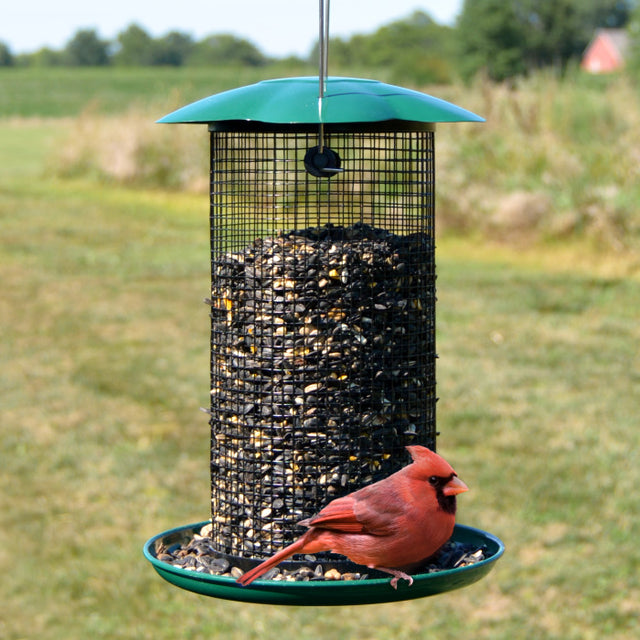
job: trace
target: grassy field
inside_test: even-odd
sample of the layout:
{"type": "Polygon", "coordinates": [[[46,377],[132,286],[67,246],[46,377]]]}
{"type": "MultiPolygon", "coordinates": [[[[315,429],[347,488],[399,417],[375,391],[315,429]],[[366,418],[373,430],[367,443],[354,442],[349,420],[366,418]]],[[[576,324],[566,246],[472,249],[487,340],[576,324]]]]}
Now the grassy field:
{"type": "Polygon", "coordinates": [[[561,242],[504,244],[447,233],[438,244],[439,448],[473,490],[461,497],[459,521],[491,531],[506,541],[507,552],[492,574],[476,585],[443,596],[390,605],[330,609],[269,607],[218,601],[180,591],[158,578],[140,553],[144,540],[164,529],[208,518],[208,424],[199,407],[208,403],[208,314],[201,301],[209,289],[207,195],[101,184],[87,178],[59,180],[44,170],[53,152],[76,126],[69,119],[0,119],[0,386],[2,393],[0,444],[0,637],[7,640],[162,639],[414,638],[561,639],[632,638],[640,632],[640,492],[640,433],[637,428],[640,324],[640,286],[635,255],[577,237],[561,242]]]}
{"type": "MultiPolygon", "coordinates": [[[[239,68],[212,69],[195,67],[187,70],[176,68],[86,68],[72,69],[61,67],[46,68],[0,68],[0,113],[4,116],[50,117],[73,116],[80,114],[90,102],[99,113],[116,113],[122,111],[124,105],[132,103],[141,106],[163,104],[172,99],[187,103],[214,93],[259,81],[265,77],[265,69],[239,68]]],[[[280,68],[276,66],[270,68],[276,78],[281,74],[280,68]]],[[[289,73],[304,72],[311,75],[313,70],[298,70],[288,69],[289,73]]]]}
{"type": "MultiPolygon", "coordinates": [[[[126,105],[161,107],[168,105],[179,106],[218,92],[254,83],[264,79],[294,76],[317,75],[317,66],[279,62],[263,67],[198,67],[176,68],[171,67],[135,68],[126,67],[82,68],[51,67],[45,68],[18,68],[0,67],[0,117],[58,117],[79,115],[90,104],[97,112],[105,114],[120,113],[126,105]]],[[[377,78],[385,82],[388,74],[381,70],[367,70],[351,69],[342,73],[337,71],[335,75],[353,75],[377,78]]]]}

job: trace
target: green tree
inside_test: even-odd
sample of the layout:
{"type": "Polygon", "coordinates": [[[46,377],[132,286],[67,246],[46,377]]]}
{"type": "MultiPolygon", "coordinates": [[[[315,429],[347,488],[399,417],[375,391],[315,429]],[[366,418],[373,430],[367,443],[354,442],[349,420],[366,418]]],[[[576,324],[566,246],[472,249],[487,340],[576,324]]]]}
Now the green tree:
{"type": "Polygon", "coordinates": [[[418,84],[433,82],[445,82],[451,79],[450,28],[438,24],[424,11],[416,11],[406,18],[382,27],[372,36],[370,43],[370,64],[389,67],[393,70],[394,79],[399,82],[412,82],[418,84]]]}
{"type": "Polygon", "coordinates": [[[209,65],[236,64],[246,66],[262,66],[268,61],[255,45],[248,41],[229,34],[218,34],[209,36],[195,44],[187,62],[193,65],[209,65]]]}
{"type": "Polygon", "coordinates": [[[143,66],[152,65],[154,58],[154,42],[150,35],[141,27],[135,24],[130,24],[127,29],[117,34],[117,49],[113,57],[114,63],[125,66],[143,66]]]}
{"type": "Polygon", "coordinates": [[[69,64],[73,66],[103,66],[109,64],[108,42],[101,40],[94,29],[81,29],[76,32],[65,48],[65,57],[69,64]]]}
{"type": "MultiPolygon", "coordinates": [[[[452,73],[453,29],[437,24],[429,15],[422,11],[415,11],[408,17],[391,23],[382,27],[372,34],[368,35],[356,34],[348,40],[337,38],[330,40],[329,57],[332,63],[341,66],[353,66],[382,67],[391,68],[395,81],[421,84],[432,82],[445,82],[451,79],[452,73]]],[[[311,62],[318,59],[317,43],[310,55],[311,62]]]]}
{"type": "MultiPolygon", "coordinates": [[[[371,51],[371,35],[354,34],[350,39],[343,39],[339,37],[330,39],[329,48],[329,58],[330,62],[340,66],[371,66],[369,62],[371,51]]],[[[312,64],[318,64],[319,46],[317,41],[309,54],[308,62],[312,64]]]]}
{"type": "Polygon", "coordinates": [[[65,63],[65,54],[61,51],[52,49],[48,47],[43,47],[33,53],[21,54],[18,58],[18,65],[23,66],[49,67],[58,66],[63,66],[65,63]]]}
{"type": "Polygon", "coordinates": [[[640,3],[639,3],[632,12],[628,23],[629,45],[627,68],[634,79],[640,78],[640,3]]]}
{"type": "Polygon", "coordinates": [[[194,48],[194,43],[190,35],[176,31],[172,31],[161,38],[154,41],[153,64],[160,65],[180,66],[185,63],[194,48]]]}
{"type": "Polygon", "coordinates": [[[523,45],[523,52],[526,58],[528,69],[552,66],[562,72],[570,59],[580,55],[589,39],[585,40],[585,27],[579,14],[575,0],[553,0],[552,2],[539,0],[529,0],[523,3],[525,11],[520,17],[526,30],[523,45]]]}
{"type": "Polygon", "coordinates": [[[526,68],[523,43],[526,36],[524,26],[516,10],[516,3],[509,0],[465,0],[462,10],[457,22],[458,40],[460,48],[460,67],[463,77],[470,78],[481,70],[485,70],[491,79],[500,81],[512,76],[525,72],[526,68]]]}
{"type": "Polygon", "coordinates": [[[15,59],[8,45],[3,42],[0,42],[0,67],[4,67],[13,66],[15,63],[15,59]]]}
{"type": "MultiPolygon", "coordinates": [[[[590,29],[601,27],[608,28],[624,28],[628,23],[635,6],[637,6],[637,1],[631,0],[583,0],[577,3],[577,10],[585,26],[590,29]]],[[[593,34],[584,34],[590,36],[593,34]]]]}

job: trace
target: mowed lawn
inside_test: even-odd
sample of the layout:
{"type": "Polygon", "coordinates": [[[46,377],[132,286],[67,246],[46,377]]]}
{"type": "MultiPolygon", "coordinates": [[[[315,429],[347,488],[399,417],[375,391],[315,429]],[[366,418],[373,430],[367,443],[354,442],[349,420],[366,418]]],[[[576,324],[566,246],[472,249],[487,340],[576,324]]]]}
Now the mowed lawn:
{"type": "Polygon", "coordinates": [[[438,335],[439,449],[472,489],[459,499],[459,521],[494,533],[504,540],[508,549],[491,574],[473,586],[441,596],[389,605],[334,608],[285,608],[220,601],[184,592],[162,581],[142,557],[143,542],[159,531],[209,517],[208,420],[198,407],[208,404],[208,311],[201,301],[209,292],[207,197],[49,179],[44,171],[47,147],[56,144],[66,125],[59,120],[0,121],[0,439],[0,637],[7,640],[164,639],[461,638],[581,640],[636,637],[640,631],[640,432],[638,425],[640,374],[640,280],[617,259],[578,245],[519,250],[445,237],[438,244],[438,335]]]}

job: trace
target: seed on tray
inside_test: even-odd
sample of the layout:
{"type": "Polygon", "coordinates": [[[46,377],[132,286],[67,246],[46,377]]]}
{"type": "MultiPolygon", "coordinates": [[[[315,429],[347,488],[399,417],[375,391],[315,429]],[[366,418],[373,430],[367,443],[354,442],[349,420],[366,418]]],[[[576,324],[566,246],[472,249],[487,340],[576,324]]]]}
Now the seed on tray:
{"type": "MultiPolygon", "coordinates": [[[[261,580],[312,581],[342,580],[347,581],[366,580],[370,574],[359,571],[359,565],[343,560],[338,556],[323,553],[312,556],[300,556],[300,560],[287,561],[286,570],[282,565],[273,568],[263,576],[261,580]],[[326,560],[322,565],[316,561],[321,557],[326,560]]],[[[236,579],[242,575],[248,566],[243,569],[231,563],[230,559],[213,550],[212,539],[206,540],[208,552],[201,554],[196,553],[194,542],[202,538],[195,533],[181,544],[166,545],[162,541],[156,542],[156,557],[161,561],[188,571],[195,571],[212,575],[232,577],[236,579]]],[[[485,559],[485,548],[450,540],[442,549],[423,566],[414,571],[414,575],[441,571],[474,564],[485,559]]]]}

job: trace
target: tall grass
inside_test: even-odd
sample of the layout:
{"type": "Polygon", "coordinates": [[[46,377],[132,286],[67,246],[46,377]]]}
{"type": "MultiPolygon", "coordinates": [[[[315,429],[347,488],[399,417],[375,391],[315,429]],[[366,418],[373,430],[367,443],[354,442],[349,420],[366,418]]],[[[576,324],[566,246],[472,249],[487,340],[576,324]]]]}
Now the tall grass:
{"type": "MultiPolygon", "coordinates": [[[[640,122],[640,101],[634,88],[623,76],[596,87],[586,82],[574,83],[541,74],[514,86],[498,85],[480,79],[471,87],[439,87],[432,91],[487,118],[485,124],[443,124],[438,127],[437,144],[439,226],[442,231],[476,234],[504,241],[519,242],[587,237],[603,250],[640,250],[640,122]]],[[[170,110],[166,105],[152,109],[130,108],[122,114],[107,116],[88,109],[77,119],[75,128],[52,162],[58,175],[89,176],[102,180],[172,188],[205,189],[207,137],[205,127],[152,125],[153,120],[170,110]]]]}
{"type": "Polygon", "coordinates": [[[159,110],[154,116],[153,111],[132,107],[118,115],[99,115],[92,109],[87,109],[74,120],[72,130],[64,144],[58,147],[50,160],[50,171],[58,177],[67,178],[85,177],[100,182],[184,190],[205,193],[208,182],[208,137],[205,127],[187,126],[181,128],[155,124],[154,120],[165,114],[159,110]]]}
{"type": "Polygon", "coordinates": [[[640,195],[640,104],[637,91],[624,77],[615,78],[603,86],[565,81],[541,74],[511,87],[479,80],[470,90],[453,94],[486,118],[486,124],[471,127],[459,125],[441,128],[439,166],[444,174],[439,191],[442,206],[449,216],[444,215],[444,225],[482,231],[489,236],[525,239],[588,236],[605,249],[640,248],[640,212],[637,205],[640,195]]]}

